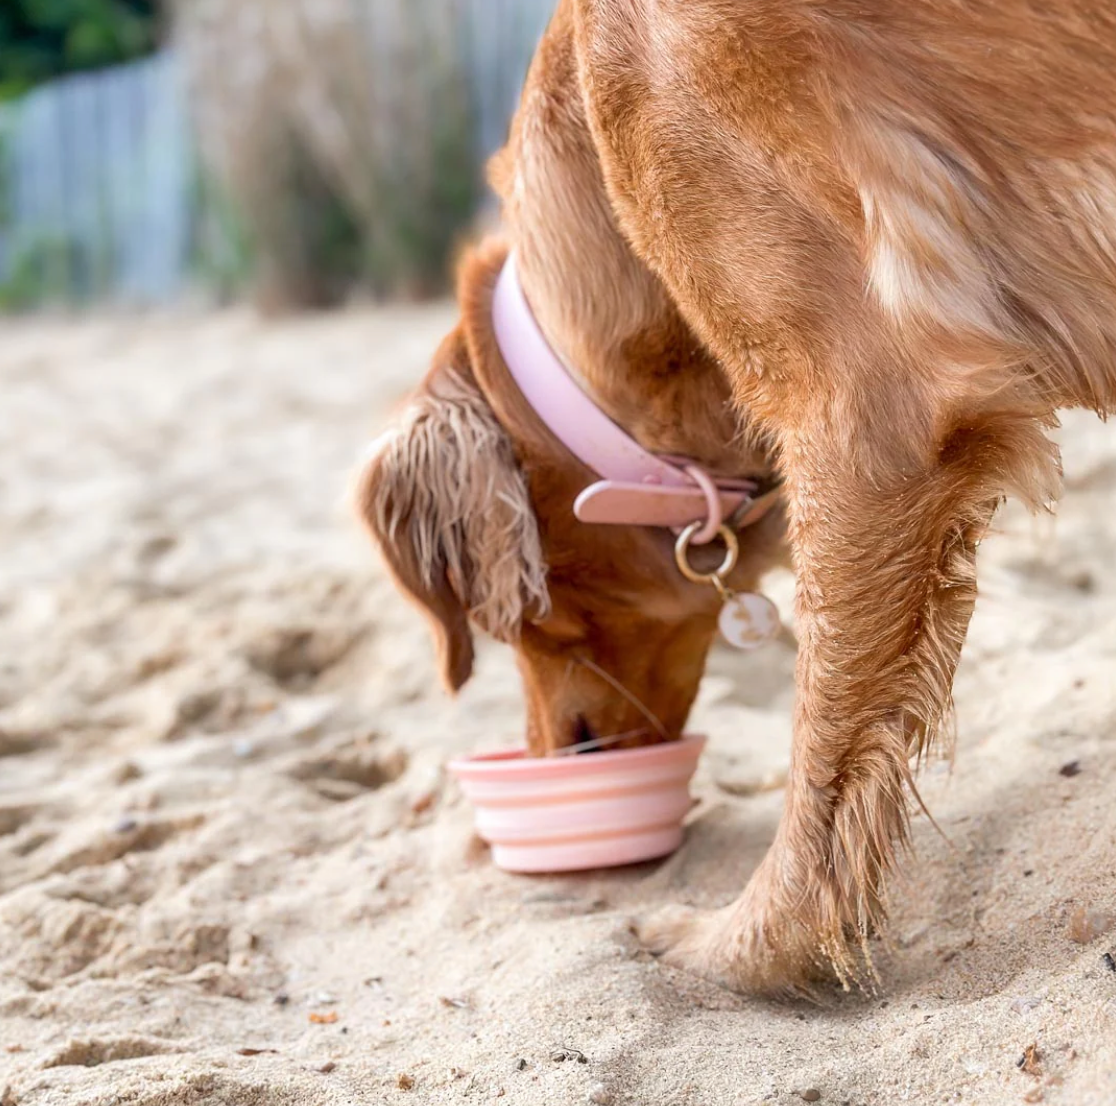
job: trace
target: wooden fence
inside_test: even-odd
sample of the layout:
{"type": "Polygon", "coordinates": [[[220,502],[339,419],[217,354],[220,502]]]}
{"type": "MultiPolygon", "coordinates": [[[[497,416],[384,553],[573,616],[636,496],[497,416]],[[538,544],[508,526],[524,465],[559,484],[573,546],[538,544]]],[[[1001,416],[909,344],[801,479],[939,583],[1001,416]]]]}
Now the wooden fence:
{"type": "Polygon", "coordinates": [[[189,268],[192,156],[179,70],[173,55],[163,54],[131,65],[55,81],[6,106],[0,116],[0,303],[18,307],[42,299],[90,299],[110,297],[136,301],[169,299],[180,293],[189,268]]]}

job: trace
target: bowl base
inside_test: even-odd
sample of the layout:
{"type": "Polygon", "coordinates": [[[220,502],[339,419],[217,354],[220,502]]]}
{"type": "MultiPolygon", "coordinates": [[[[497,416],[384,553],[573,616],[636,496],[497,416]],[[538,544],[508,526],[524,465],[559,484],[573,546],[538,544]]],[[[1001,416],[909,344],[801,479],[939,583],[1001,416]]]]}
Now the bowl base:
{"type": "Polygon", "coordinates": [[[519,873],[551,873],[586,870],[626,865],[664,857],[674,852],[682,844],[684,830],[679,826],[657,828],[646,832],[627,833],[594,841],[526,845],[496,844],[492,845],[492,858],[496,866],[507,871],[519,873]]]}

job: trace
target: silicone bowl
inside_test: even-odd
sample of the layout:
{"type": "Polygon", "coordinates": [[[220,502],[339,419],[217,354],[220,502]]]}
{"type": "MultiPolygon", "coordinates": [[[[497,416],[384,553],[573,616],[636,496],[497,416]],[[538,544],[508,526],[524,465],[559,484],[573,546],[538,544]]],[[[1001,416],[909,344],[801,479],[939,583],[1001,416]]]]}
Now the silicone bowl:
{"type": "Polygon", "coordinates": [[[691,805],[689,785],[706,740],[704,736],[690,735],[673,742],[630,749],[545,758],[531,758],[520,748],[454,760],[449,766],[475,810],[476,833],[491,845],[494,864],[505,870],[524,873],[562,872],[623,865],[666,856],[682,844],[682,822],[691,805]]]}

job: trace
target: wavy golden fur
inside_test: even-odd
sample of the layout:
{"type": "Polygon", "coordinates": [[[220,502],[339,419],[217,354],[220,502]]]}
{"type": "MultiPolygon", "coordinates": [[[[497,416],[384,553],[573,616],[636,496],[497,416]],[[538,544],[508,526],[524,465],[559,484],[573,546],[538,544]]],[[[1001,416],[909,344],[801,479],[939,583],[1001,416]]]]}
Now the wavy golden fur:
{"type": "MultiPolygon", "coordinates": [[[[1116,402],[1116,13],[1105,0],[650,0],[563,0],[538,52],[496,180],[528,294],[543,327],[605,409],[649,447],[693,454],[720,471],[782,475],[800,636],[792,763],[784,815],[772,848],[737,902],[709,916],[674,909],[641,924],[642,939],[673,962],[745,991],[807,993],[819,975],[871,979],[867,941],[886,921],[886,877],[907,834],[910,761],[931,749],[948,709],[953,675],[976,596],[975,552],[999,501],[1010,494],[1041,510],[1059,494],[1059,456],[1046,434],[1064,405],[1109,412],[1116,402]]],[[[480,389],[512,439],[539,523],[552,603],[550,618],[522,626],[520,645],[539,748],[569,742],[573,717],[611,726],[588,682],[571,688],[552,674],[585,648],[679,731],[704,661],[712,613],[662,568],[670,551],[653,535],[578,534],[567,515],[579,470],[524,411],[486,334],[485,296],[500,256],[489,247],[465,273],[465,340],[480,389]],[[626,540],[626,570],[602,567],[626,540]]],[[[748,579],[773,559],[780,529],[749,533],[748,579]]]]}

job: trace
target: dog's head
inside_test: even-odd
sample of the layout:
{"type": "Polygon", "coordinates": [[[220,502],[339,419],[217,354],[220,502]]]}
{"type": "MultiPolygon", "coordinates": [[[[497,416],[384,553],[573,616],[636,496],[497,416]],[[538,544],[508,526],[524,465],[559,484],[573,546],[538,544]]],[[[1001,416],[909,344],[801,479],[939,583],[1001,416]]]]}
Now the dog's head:
{"type": "MultiPolygon", "coordinates": [[[[523,398],[503,365],[488,323],[492,285],[503,253],[490,251],[466,267],[462,283],[464,320],[443,342],[423,383],[388,431],[377,440],[357,484],[358,509],[401,588],[425,611],[433,629],[445,684],[454,691],[464,684],[473,671],[473,625],[516,648],[528,704],[528,741],[535,754],[597,738],[611,747],[644,744],[679,736],[694,699],[715,628],[720,602],[713,587],[686,582],[675,565],[671,532],[640,527],[581,524],[572,513],[573,499],[594,477],[552,437],[523,398]]],[[[747,530],[732,586],[751,587],[779,544],[780,518],[747,530]]],[[[718,550],[698,552],[699,568],[719,560],[718,550]]]]}
{"type": "MultiPolygon", "coordinates": [[[[721,603],[713,587],[686,582],[674,563],[672,533],[645,527],[583,524],[573,516],[573,500],[596,477],[561,446],[522,397],[495,344],[491,320],[492,290],[506,254],[502,243],[490,242],[474,251],[461,267],[458,291],[463,321],[443,343],[417,396],[376,448],[359,481],[360,510],[399,584],[430,616],[447,685],[458,689],[472,673],[472,623],[516,647],[528,704],[528,741],[535,754],[598,737],[615,746],[643,744],[679,736],[697,691],[721,603]]],[[[536,299],[531,308],[548,339],[569,358],[606,413],[649,450],[684,455],[734,474],[770,473],[769,459],[745,431],[721,370],[691,331],[653,273],[635,255],[616,225],[584,111],[568,5],[562,4],[540,44],[507,143],[489,167],[502,215],[536,299]]],[[[732,587],[750,588],[781,547],[782,517],[776,512],[745,533],[732,587]]],[[[720,553],[706,549],[696,554],[702,572],[715,566],[720,553]]]]}

